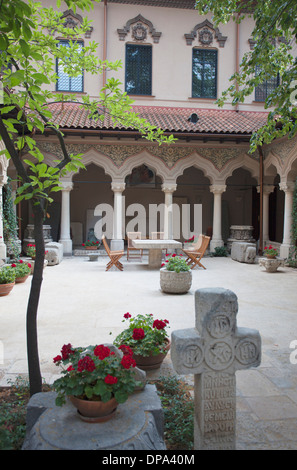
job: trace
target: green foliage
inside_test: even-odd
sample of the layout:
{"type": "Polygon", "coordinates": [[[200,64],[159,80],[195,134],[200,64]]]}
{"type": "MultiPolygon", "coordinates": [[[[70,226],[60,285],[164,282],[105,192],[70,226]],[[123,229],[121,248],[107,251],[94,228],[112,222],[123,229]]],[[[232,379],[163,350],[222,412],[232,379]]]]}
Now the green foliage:
{"type": "Polygon", "coordinates": [[[244,54],[238,73],[234,73],[230,78],[231,86],[223,92],[217,103],[222,107],[230,98],[233,105],[244,102],[246,97],[250,96],[254,91],[255,87],[280,74],[280,85],[266,98],[265,107],[273,109],[268,115],[267,124],[252,135],[250,152],[256,152],[258,145],[272,142],[275,138],[287,135],[291,137],[296,134],[297,126],[297,114],[296,103],[297,67],[297,63],[293,49],[297,33],[297,2],[293,0],[264,0],[260,2],[249,0],[243,3],[236,0],[196,0],[196,7],[201,14],[212,12],[215,26],[221,23],[226,23],[232,19],[240,23],[246,16],[252,16],[255,24],[251,36],[255,43],[254,49],[244,54]],[[260,74],[255,74],[256,66],[261,66],[260,74]]]}
{"type": "Polygon", "coordinates": [[[227,257],[228,255],[228,251],[226,247],[222,246],[218,247],[215,247],[214,252],[211,253],[211,256],[216,257],[227,257]]]}
{"type": "Polygon", "coordinates": [[[161,266],[166,268],[169,271],[175,271],[176,273],[185,272],[190,270],[190,268],[186,262],[186,260],[180,255],[181,256],[174,254],[164,262],[161,266]]]}
{"type": "Polygon", "coordinates": [[[86,400],[99,400],[105,402],[114,397],[118,403],[122,403],[126,401],[131,393],[135,390],[137,383],[134,377],[134,368],[136,364],[130,355],[125,355],[121,358],[117,353],[113,353],[109,348],[103,345],[74,348],[70,344],[62,346],[61,355],[55,356],[54,361],[58,366],[63,365],[62,376],[54,382],[53,387],[58,392],[56,400],[56,406],[62,406],[66,401],[66,396],[74,396],[86,400]]]}
{"type": "Polygon", "coordinates": [[[114,340],[114,344],[118,347],[125,345],[130,347],[134,354],[145,356],[153,355],[157,355],[161,352],[163,352],[167,344],[168,335],[165,328],[167,327],[169,322],[166,320],[154,320],[153,315],[151,314],[143,315],[139,314],[133,318],[129,313],[125,313],[123,322],[128,321],[129,325],[127,329],[123,330],[114,340]]]}
{"type": "Polygon", "coordinates": [[[165,376],[159,378],[156,384],[164,413],[164,434],[167,445],[169,449],[179,450],[193,450],[194,434],[194,402],[187,389],[184,383],[175,376],[163,377],[165,376]]]}
{"type": "Polygon", "coordinates": [[[297,182],[296,180],[294,190],[293,199],[292,220],[291,234],[292,242],[288,259],[289,265],[292,267],[297,267],[297,182]]]}
{"type": "Polygon", "coordinates": [[[4,267],[0,269],[0,284],[7,284],[12,283],[15,281],[16,273],[15,275],[15,270],[10,266],[4,266],[4,267]]]}
{"type": "Polygon", "coordinates": [[[26,276],[31,273],[31,268],[30,270],[31,265],[23,262],[22,260],[19,260],[19,262],[13,263],[12,262],[11,266],[14,270],[16,279],[17,278],[26,276]]]}

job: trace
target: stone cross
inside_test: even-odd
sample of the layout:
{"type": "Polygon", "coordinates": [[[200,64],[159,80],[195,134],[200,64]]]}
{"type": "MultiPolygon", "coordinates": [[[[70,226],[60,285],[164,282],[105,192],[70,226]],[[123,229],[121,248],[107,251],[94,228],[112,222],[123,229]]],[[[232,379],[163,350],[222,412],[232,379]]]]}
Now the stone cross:
{"type": "Polygon", "coordinates": [[[172,333],[171,350],[171,357],[174,368],[178,374],[194,374],[194,449],[209,450],[235,450],[236,400],[236,383],[235,374],[236,370],[244,369],[259,366],[261,359],[261,339],[258,331],[245,328],[237,328],[236,317],[238,310],[237,296],[231,291],[221,288],[205,288],[195,291],[196,328],[177,330],[172,333]]]}

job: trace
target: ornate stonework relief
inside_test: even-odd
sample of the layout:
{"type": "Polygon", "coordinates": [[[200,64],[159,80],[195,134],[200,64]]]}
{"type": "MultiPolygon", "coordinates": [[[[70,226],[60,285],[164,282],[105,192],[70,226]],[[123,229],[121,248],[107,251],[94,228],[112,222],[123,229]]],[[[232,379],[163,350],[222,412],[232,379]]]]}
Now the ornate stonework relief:
{"type": "Polygon", "coordinates": [[[276,156],[278,156],[281,162],[282,166],[284,166],[286,162],[286,160],[288,156],[291,152],[297,145],[297,137],[295,137],[291,139],[287,139],[281,142],[277,143],[271,144],[265,149],[264,153],[265,157],[271,152],[276,156]]]}
{"type": "Polygon", "coordinates": [[[207,19],[201,23],[197,24],[190,33],[183,34],[186,40],[186,45],[191,45],[196,37],[198,38],[198,43],[202,46],[208,46],[212,45],[213,40],[216,39],[219,44],[219,47],[224,47],[225,43],[227,39],[227,36],[223,36],[218,28],[214,28],[212,23],[207,19]]]}
{"type": "MultiPolygon", "coordinates": [[[[62,20],[64,28],[69,28],[73,29],[77,27],[77,26],[81,26],[83,22],[83,18],[79,14],[75,14],[71,9],[65,11],[61,17],[61,22],[62,20]]],[[[85,38],[90,38],[93,30],[93,26],[92,28],[91,26],[85,34],[85,38]]]]}
{"type": "MultiPolygon", "coordinates": [[[[90,145],[92,144],[65,144],[69,153],[77,154],[80,153],[84,154],[93,149],[103,154],[110,159],[117,168],[120,168],[124,163],[126,159],[145,151],[162,160],[169,169],[173,168],[176,163],[181,159],[187,158],[196,152],[204,158],[210,161],[218,171],[221,171],[229,160],[235,159],[242,155],[245,151],[240,148],[208,148],[197,146],[191,146],[179,147],[174,145],[170,146],[164,145],[165,146],[144,145],[138,146],[134,145],[100,144],[90,145]]],[[[40,150],[57,156],[62,159],[62,153],[58,144],[51,142],[39,142],[39,146],[40,150]]]]}
{"type": "Polygon", "coordinates": [[[130,32],[130,29],[132,29],[132,38],[136,41],[144,41],[147,37],[148,32],[153,39],[153,43],[159,43],[160,38],[162,33],[156,31],[152,23],[140,14],[137,16],[127,21],[126,25],[121,29],[117,29],[118,34],[119,36],[119,40],[124,41],[126,37],[130,32]]]}

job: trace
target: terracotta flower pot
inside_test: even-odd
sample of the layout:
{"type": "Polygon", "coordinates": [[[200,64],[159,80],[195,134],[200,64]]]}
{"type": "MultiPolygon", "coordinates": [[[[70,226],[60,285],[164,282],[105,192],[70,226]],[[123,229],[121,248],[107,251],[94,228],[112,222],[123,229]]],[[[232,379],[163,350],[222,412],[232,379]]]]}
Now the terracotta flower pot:
{"type": "Polygon", "coordinates": [[[276,255],[266,254],[266,257],[269,259],[275,259],[276,257],[276,255]]]}
{"type": "Polygon", "coordinates": [[[118,405],[117,401],[113,398],[105,403],[101,401],[84,400],[70,395],[70,399],[73,405],[77,408],[78,414],[81,420],[92,423],[104,422],[110,420],[113,416],[116,410],[118,405]]]}
{"type": "Polygon", "coordinates": [[[15,283],[24,283],[30,275],[31,274],[27,274],[27,275],[21,277],[17,277],[15,280],[15,283]]]}
{"type": "Polygon", "coordinates": [[[136,366],[141,369],[144,370],[151,370],[159,368],[164,360],[170,348],[171,343],[169,339],[167,339],[167,344],[166,349],[164,353],[160,353],[157,355],[142,356],[142,355],[133,354],[133,358],[136,362],[136,366]]]}
{"type": "Polygon", "coordinates": [[[15,284],[15,282],[11,283],[3,284],[0,284],[0,296],[5,296],[9,294],[13,288],[15,284]]]}

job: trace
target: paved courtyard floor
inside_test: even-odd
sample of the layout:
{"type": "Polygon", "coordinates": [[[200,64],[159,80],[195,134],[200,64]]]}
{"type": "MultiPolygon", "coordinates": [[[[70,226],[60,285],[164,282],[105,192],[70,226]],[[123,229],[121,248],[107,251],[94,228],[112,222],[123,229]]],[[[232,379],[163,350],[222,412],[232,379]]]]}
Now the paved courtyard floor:
{"type": "MultiPolygon", "coordinates": [[[[229,258],[204,258],[205,271],[201,268],[193,270],[193,281],[191,291],[184,295],[169,295],[161,292],[159,282],[159,270],[148,270],[147,257],[141,263],[124,260],[124,271],[120,272],[114,268],[106,273],[107,256],[100,256],[98,261],[89,261],[87,257],[64,258],[59,265],[45,267],[38,317],[39,352],[42,374],[46,382],[51,383],[56,377],[57,369],[52,360],[60,351],[62,345],[70,342],[74,346],[105,343],[110,343],[123,328],[123,314],[151,313],[157,318],[167,318],[170,323],[169,333],[174,330],[195,327],[194,293],[196,289],[204,287],[223,287],[232,290],[238,297],[239,311],[237,317],[237,326],[258,329],[262,339],[262,360],[259,368],[236,372],[237,388],[237,448],[250,450],[261,449],[297,449],[297,365],[291,362],[294,351],[290,346],[292,341],[297,340],[297,270],[285,267],[274,273],[268,273],[256,263],[251,265],[236,262],[229,258]]],[[[26,310],[31,280],[27,280],[25,284],[16,285],[8,296],[0,298],[0,387],[15,381],[16,377],[27,374],[26,344],[26,310]]],[[[148,379],[174,373],[169,354],[161,369],[147,373],[148,379]]],[[[184,378],[191,386],[194,377],[188,376],[184,378]]]]}

